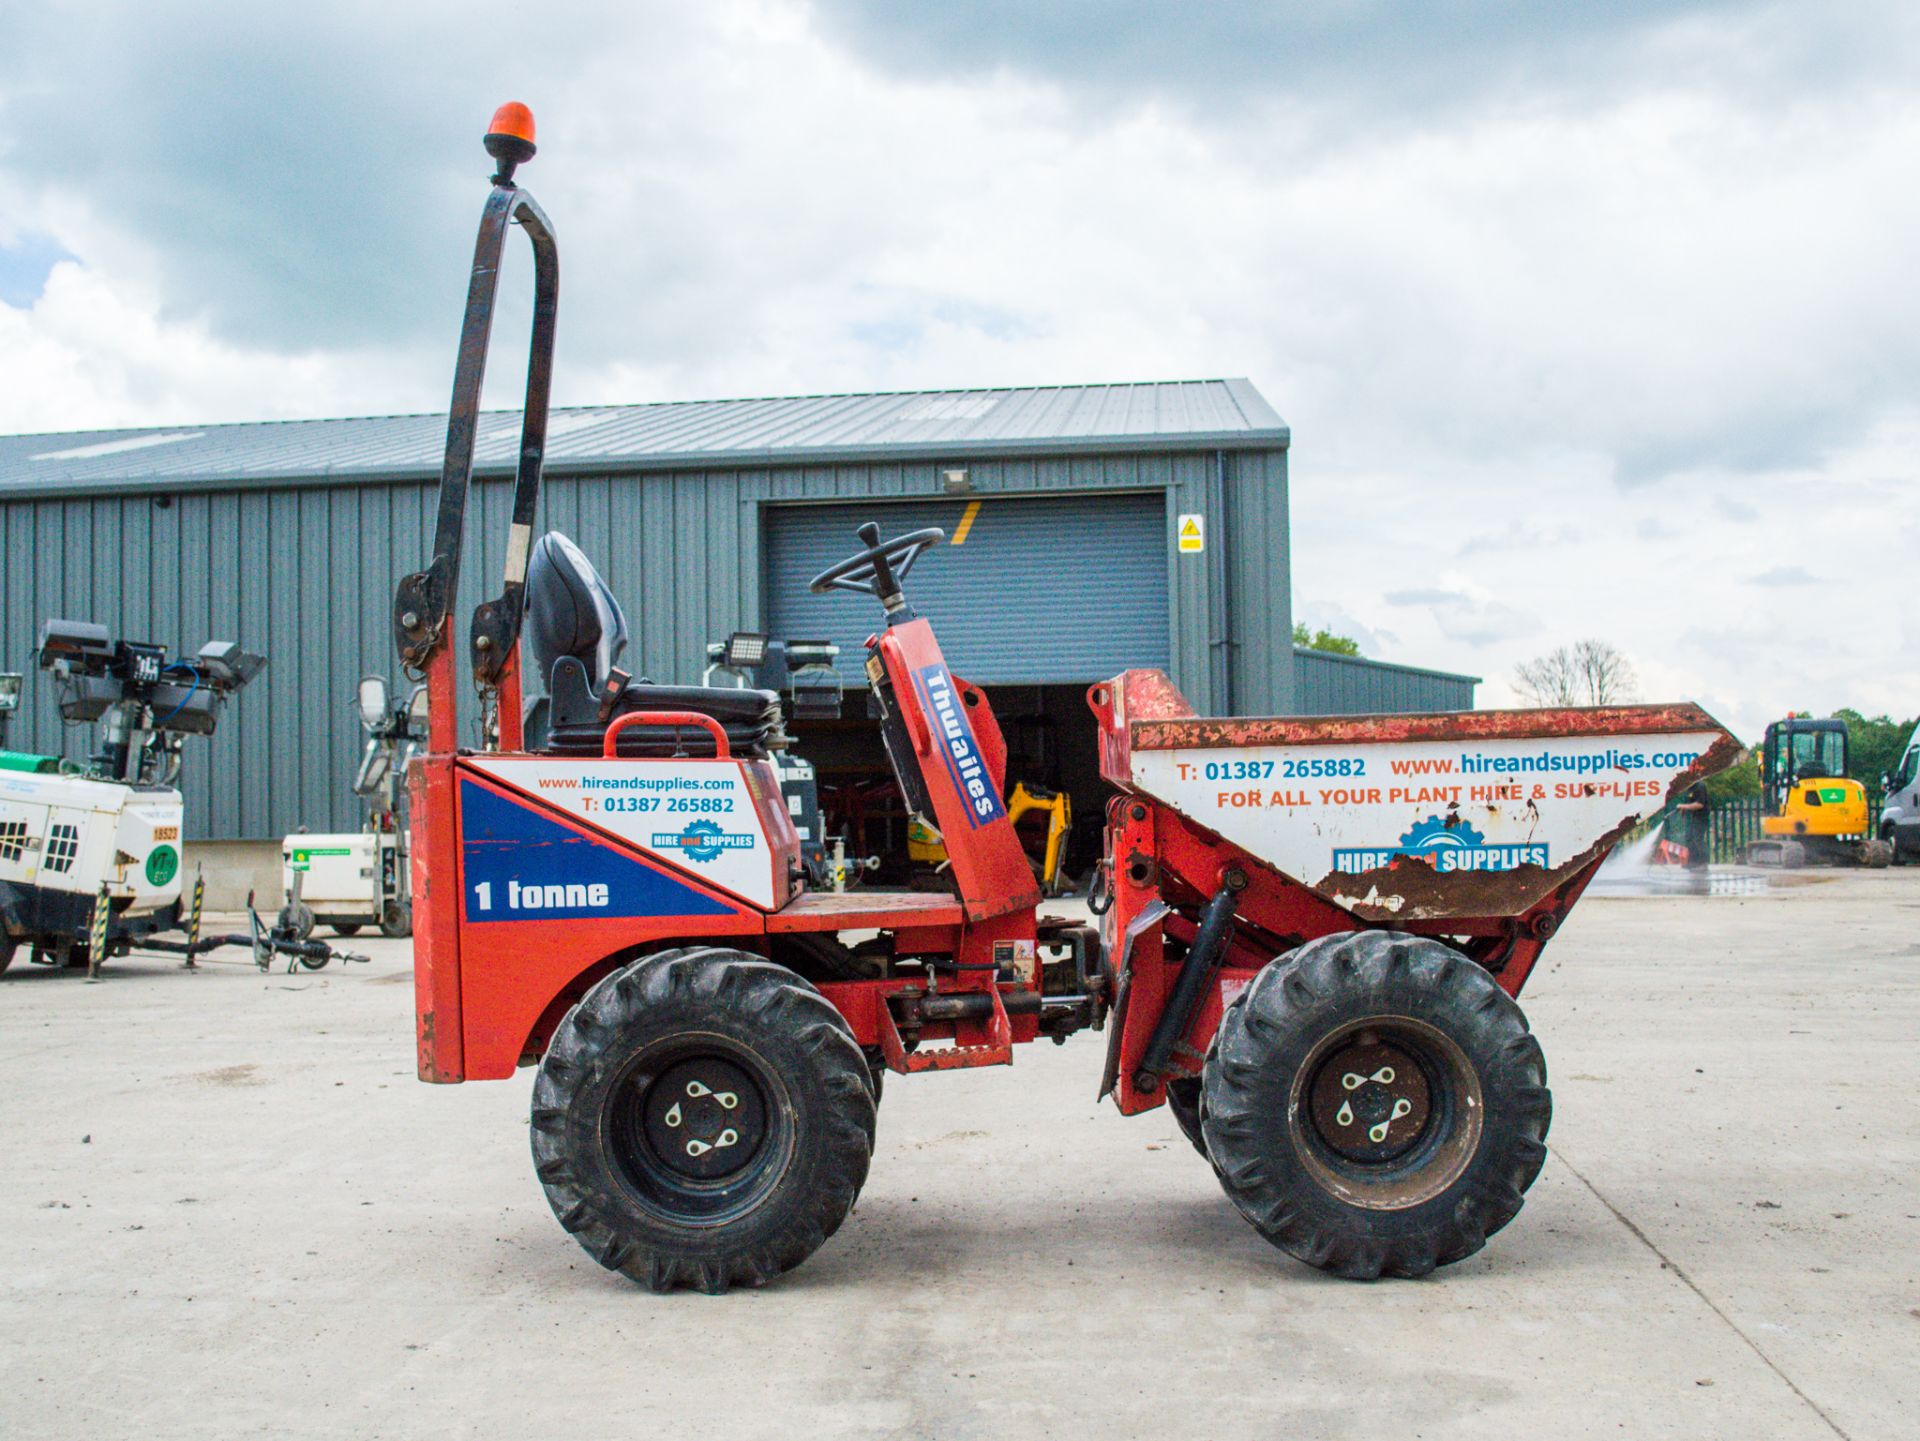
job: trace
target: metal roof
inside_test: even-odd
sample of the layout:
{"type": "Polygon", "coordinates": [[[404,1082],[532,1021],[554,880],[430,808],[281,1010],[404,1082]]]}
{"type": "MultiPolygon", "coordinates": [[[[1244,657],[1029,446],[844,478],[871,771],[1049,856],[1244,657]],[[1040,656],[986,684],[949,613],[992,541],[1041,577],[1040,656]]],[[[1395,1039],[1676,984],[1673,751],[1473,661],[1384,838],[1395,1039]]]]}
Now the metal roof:
{"type": "Polygon", "coordinates": [[[1411,676],[1428,677],[1479,685],[1485,678],[1359,656],[1351,656],[1307,646],[1294,645],[1295,656],[1302,656],[1337,664],[1383,672],[1395,672],[1411,676]]]}
{"type": "MultiPolygon", "coordinates": [[[[659,403],[556,409],[551,415],[546,464],[555,473],[585,473],[876,460],[943,460],[1102,451],[1284,448],[1290,439],[1286,425],[1248,380],[1224,380],[909,392],[659,403]]],[[[438,476],[445,440],[445,415],[421,415],[191,426],[0,437],[0,497],[130,490],[236,489],[333,479],[414,480],[438,476]]],[[[476,449],[476,474],[511,474],[517,445],[519,411],[485,412],[476,449]]]]}

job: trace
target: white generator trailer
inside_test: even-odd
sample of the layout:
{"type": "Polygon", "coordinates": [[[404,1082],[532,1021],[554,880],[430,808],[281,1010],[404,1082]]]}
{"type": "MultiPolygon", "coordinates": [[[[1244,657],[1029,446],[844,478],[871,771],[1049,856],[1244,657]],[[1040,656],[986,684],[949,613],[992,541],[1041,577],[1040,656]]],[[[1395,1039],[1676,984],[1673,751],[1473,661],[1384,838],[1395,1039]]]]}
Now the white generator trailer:
{"type": "MultiPolygon", "coordinates": [[[[102,960],[181,924],[183,798],[176,785],[185,737],[213,734],[227,699],[257,675],[266,661],[229,642],[210,642],[191,658],[169,659],[163,646],[111,639],[104,626],[50,619],[40,633],[39,667],[54,680],[62,719],[67,725],[99,724],[99,750],[84,762],[0,749],[0,972],[26,947],[35,962],[58,966],[86,962],[95,971],[102,960]]],[[[0,686],[0,706],[9,713],[19,701],[18,676],[0,686]]]]}
{"type": "Polygon", "coordinates": [[[366,823],[359,832],[332,834],[295,833],[285,837],[282,846],[283,885],[286,899],[275,930],[304,940],[318,924],[349,938],[370,924],[392,939],[412,934],[408,831],[403,812],[407,764],[425,735],[425,687],[416,687],[403,703],[394,704],[386,678],[370,674],[359,682],[355,703],[367,740],[352,789],[367,805],[366,823]]]}

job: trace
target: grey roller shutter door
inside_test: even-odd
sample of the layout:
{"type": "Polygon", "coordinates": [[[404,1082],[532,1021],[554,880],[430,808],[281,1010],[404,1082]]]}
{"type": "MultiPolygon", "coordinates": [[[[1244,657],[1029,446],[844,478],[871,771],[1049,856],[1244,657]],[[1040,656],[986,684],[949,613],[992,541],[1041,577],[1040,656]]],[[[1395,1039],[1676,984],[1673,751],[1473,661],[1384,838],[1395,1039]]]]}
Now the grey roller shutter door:
{"type": "Polygon", "coordinates": [[[933,501],[769,506],[765,516],[766,616],[774,635],[830,639],[841,647],[840,668],[851,683],[858,677],[865,639],[882,625],[882,612],[873,598],[841,592],[815,597],[806,586],[812,576],[860,548],[855,529],[868,520],[878,523],[884,538],[935,525],[962,543],[938,546],[921,557],[904,588],[916,612],[932,621],[951,668],[971,681],[990,684],[1081,683],[1104,679],[1132,666],[1167,667],[1169,659],[1168,542],[1164,496],[1154,491],[1070,496],[961,498],[933,501]]]}

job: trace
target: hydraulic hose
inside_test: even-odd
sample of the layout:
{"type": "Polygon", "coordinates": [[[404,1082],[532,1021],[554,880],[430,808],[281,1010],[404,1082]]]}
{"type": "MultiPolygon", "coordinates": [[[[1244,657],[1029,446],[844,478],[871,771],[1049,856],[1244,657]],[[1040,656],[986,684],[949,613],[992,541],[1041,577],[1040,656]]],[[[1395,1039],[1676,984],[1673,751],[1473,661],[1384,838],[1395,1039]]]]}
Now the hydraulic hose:
{"type": "Polygon", "coordinates": [[[1174,1049],[1189,1031],[1203,995],[1217,975],[1233,932],[1233,889],[1223,886],[1209,901],[1192,944],[1166,1004],[1157,1021],[1133,1079],[1137,1090],[1152,1092],[1167,1073],[1174,1049]]]}

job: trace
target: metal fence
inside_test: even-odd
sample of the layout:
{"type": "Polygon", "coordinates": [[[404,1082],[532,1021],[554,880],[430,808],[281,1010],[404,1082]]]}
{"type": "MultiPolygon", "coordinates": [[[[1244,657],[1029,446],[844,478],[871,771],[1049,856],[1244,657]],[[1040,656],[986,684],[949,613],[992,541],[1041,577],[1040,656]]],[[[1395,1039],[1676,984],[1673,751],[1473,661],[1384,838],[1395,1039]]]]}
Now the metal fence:
{"type": "MultiPolygon", "coordinates": [[[[1716,803],[1709,812],[1711,859],[1717,863],[1730,863],[1738,861],[1744,848],[1762,835],[1761,822],[1766,813],[1765,805],[1759,796],[1716,803]]],[[[1883,801],[1869,796],[1868,805],[1869,812],[1868,835],[1877,834],[1883,801]]]]}
{"type": "Polygon", "coordinates": [[[1758,796],[1716,803],[1709,811],[1710,851],[1712,862],[1731,863],[1739,860],[1746,846],[1761,836],[1761,822],[1766,809],[1758,796]]]}
{"type": "MultiPolygon", "coordinates": [[[[1766,813],[1765,805],[1759,796],[1715,802],[1709,810],[1710,854],[1713,863],[1732,864],[1740,861],[1745,847],[1762,837],[1762,821],[1766,813]]],[[[1668,812],[1662,811],[1644,823],[1633,828],[1620,842],[1621,849],[1641,839],[1664,822],[1668,812]]],[[[1868,796],[1868,835],[1877,834],[1884,801],[1879,798],[1868,796]]]]}

